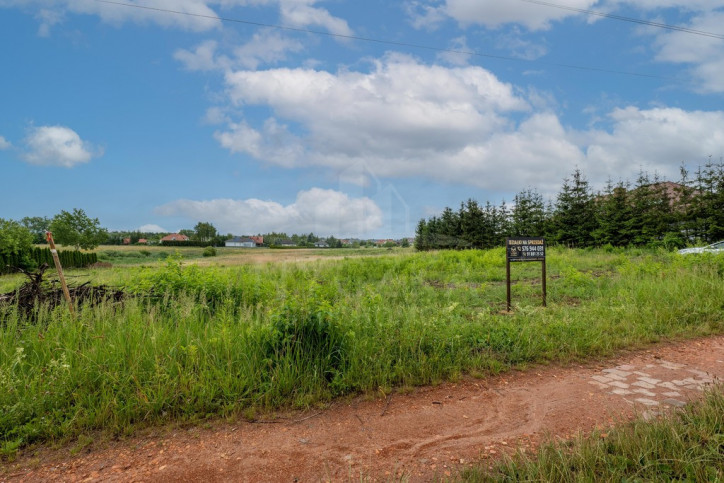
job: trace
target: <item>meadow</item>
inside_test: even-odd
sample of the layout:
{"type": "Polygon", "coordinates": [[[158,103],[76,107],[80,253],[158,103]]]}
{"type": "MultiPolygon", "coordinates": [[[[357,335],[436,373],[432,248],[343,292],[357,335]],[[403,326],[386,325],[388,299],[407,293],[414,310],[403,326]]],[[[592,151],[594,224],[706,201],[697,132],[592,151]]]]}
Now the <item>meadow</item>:
{"type": "MultiPolygon", "coordinates": [[[[724,332],[724,256],[681,256],[664,251],[549,248],[548,257],[548,308],[540,307],[540,263],[513,265],[513,311],[505,311],[505,266],[503,249],[415,253],[410,250],[361,250],[277,251],[284,263],[272,262],[275,254],[252,251],[220,252],[219,257],[199,258],[191,251],[130,258],[113,267],[69,272],[69,279],[123,287],[131,295],[122,303],[79,307],[75,318],[62,306],[52,310],[40,306],[30,320],[13,307],[0,308],[0,451],[7,456],[34,442],[64,441],[97,431],[109,437],[130,434],[142,427],[173,422],[194,422],[223,417],[257,418],[259,413],[280,408],[304,408],[326,404],[334,398],[363,393],[380,395],[411,386],[435,384],[467,375],[481,377],[536,363],[564,363],[609,355],[620,349],[640,347],[666,339],[688,338],[724,332]]],[[[11,290],[22,282],[21,276],[0,278],[0,291],[11,290]]]]}

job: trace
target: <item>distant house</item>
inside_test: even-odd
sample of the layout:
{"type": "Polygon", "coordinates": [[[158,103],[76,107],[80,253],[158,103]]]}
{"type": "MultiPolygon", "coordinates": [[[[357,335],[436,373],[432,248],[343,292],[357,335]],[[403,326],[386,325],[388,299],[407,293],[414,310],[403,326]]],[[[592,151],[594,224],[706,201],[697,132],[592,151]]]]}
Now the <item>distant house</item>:
{"type": "Polygon", "coordinates": [[[329,246],[327,242],[325,241],[318,241],[314,243],[314,247],[317,248],[329,248],[329,246]]]}
{"type": "Polygon", "coordinates": [[[264,243],[264,237],[262,236],[250,236],[249,238],[253,240],[256,244],[258,246],[262,246],[264,243]]]}
{"type": "Polygon", "coordinates": [[[277,242],[278,245],[284,247],[296,247],[297,245],[292,240],[288,239],[285,239],[277,242]]]}
{"type": "Polygon", "coordinates": [[[140,238],[137,242],[137,244],[148,244],[148,240],[144,238],[140,238]]]}
{"type": "Polygon", "coordinates": [[[252,238],[248,237],[235,237],[225,241],[225,247],[231,247],[252,248],[257,246],[257,243],[252,238]]]}
{"type": "Polygon", "coordinates": [[[131,241],[131,238],[129,237],[125,238],[123,238],[123,245],[130,245],[131,241]]]}
{"type": "Polygon", "coordinates": [[[170,234],[162,238],[161,237],[161,242],[168,241],[189,241],[189,237],[185,235],[181,234],[179,234],[173,233],[175,234],[170,234]]]}

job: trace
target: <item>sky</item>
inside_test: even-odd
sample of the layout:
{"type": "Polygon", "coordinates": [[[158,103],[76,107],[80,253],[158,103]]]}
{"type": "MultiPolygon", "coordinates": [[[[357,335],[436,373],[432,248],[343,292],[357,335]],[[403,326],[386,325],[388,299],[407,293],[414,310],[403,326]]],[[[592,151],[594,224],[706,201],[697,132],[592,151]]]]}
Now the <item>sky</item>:
{"type": "Polygon", "coordinates": [[[176,231],[209,221],[222,233],[246,235],[276,231],[365,238],[413,237],[416,223],[470,198],[498,204],[531,187],[553,201],[565,178],[579,168],[596,190],[608,181],[635,180],[640,170],[676,181],[682,165],[691,169],[724,156],[724,0],[122,0],[0,0],[0,219],[46,216],[79,207],[109,230],[176,231]]]}

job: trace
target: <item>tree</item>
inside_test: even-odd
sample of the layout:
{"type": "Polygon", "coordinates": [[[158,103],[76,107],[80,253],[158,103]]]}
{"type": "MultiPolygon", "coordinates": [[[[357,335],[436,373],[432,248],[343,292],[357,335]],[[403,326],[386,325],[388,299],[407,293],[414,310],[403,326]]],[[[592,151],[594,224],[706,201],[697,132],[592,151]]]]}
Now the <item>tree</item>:
{"type": "Polygon", "coordinates": [[[30,249],[33,243],[33,234],[25,227],[16,221],[10,220],[5,220],[0,217],[0,255],[19,255],[30,249]]]}
{"type": "Polygon", "coordinates": [[[628,227],[628,223],[632,215],[632,208],[629,194],[628,185],[621,182],[614,186],[611,180],[609,179],[604,193],[597,198],[596,205],[596,212],[598,227],[594,232],[594,238],[597,244],[602,245],[609,244],[613,246],[625,246],[631,243],[630,233],[628,227]]]}
{"type": "Polygon", "coordinates": [[[46,217],[25,217],[21,220],[21,224],[31,232],[33,236],[33,244],[41,244],[46,243],[46,233],[49,228],[51,220],[46,217]]]}
{"type": "Polygon", "coordinates": [[[553,222],[554,241],[568,246],[585,247],[593,244],[593,233],[597,227],[595,212],[594,200],[589,187],[589,183],[579,169],[576,169],[571,180],[566,178],[557,199],[553,222]]]}
{"type": "Polygon", "coordinates": [[[193,238],[200,241],[208,241],[212,239],[217,236],[217,231],[215,227],[211,223],[199,222],[194,228],[194,234],[193,238]]]}
{"type": "Polygon", "coordinates": [[[545,216],[545,210],[542,196],[536,191],[532,189],[519,192],[515,197],[511,217],[511,225],[510,230],[512,236],[521,237],[535,237],[543,235],[545,216]]]}
{"type": "Polygon", "coordinates": [[[75,247],[77,249],[92,249],[96,247],[107,239],[108,235],[107,231],[101,227],[98,218],[90,219],[82,209],[73,209],[73,212],[62,211],[54,217],[50,225],[50,231],[52,231],[55,241],[61,244],[75,247]]]}

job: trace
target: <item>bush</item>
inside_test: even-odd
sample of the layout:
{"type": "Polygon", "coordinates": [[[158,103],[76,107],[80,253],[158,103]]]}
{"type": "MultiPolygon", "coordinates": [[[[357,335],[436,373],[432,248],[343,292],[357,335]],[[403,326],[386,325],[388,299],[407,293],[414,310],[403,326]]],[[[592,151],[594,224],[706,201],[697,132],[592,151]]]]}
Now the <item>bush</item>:
{"type": "Polygon", "coordinates": [[[217,255],[216,249],[215,248],[211,246],[206,246],[203,252],[203,257],[212,257],[217,255]]]}

